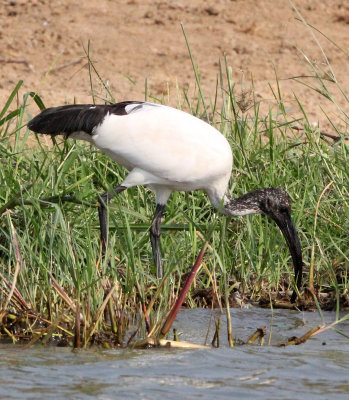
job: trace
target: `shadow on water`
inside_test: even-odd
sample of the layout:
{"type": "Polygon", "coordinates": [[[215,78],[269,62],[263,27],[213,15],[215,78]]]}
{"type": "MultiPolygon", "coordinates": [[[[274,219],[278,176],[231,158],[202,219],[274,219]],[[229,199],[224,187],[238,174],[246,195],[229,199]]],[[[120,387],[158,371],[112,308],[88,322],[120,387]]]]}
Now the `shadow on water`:
{"type": "MultiPolygon", "coordinates": [[[[302,396],[308,399],[348,399],[349,391],[348,375],[349,365],[349,340],[333,331],[329,330],[311,339],[301,346],[291,346],[284,348],[269,346],[237,346],[233,349],[227,348],[225,320],[222,316],[221,345],[220,349],[194,350],[156,349],[152,350],[91,350],[74,353],[69,349],[37,346],[24,351],[21,346],[0,345],[0,399],[36,399],[43,396],[47,399],[197,399],[231,398],[248,399],[292,399],[302,396]]],[[[272,343],[277,343],[295,335],[299,336],[322,322],[317,313],[276,310],[272,319],[270,310],[252,309],[246,310],[232,310],[233,335],[245,341],[259,326],[267,325],[269,334],[272,321],[272,343]]],[[[181,339],[200,344],[204,342],[212,313],[208,309],[181,310],[174,326],[182,333],[181,339]]],[[[349,320],[338,326],[344,333],[349,334],[349,320]]],[[[327,323],[333,322],[335,313],[323,313],[327,323]]],[[[213,326],[207,338],[211,341],[213,333],[213,326]]]]}

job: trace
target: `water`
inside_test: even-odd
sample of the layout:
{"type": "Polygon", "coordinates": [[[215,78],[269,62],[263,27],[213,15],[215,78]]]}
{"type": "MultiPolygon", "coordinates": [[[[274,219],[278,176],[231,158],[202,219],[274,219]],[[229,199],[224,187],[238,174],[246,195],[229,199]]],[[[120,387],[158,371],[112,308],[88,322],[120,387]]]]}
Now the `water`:
{"type": "MultiPolygon", "coordinates": [[[[151,350],[91,350],[74,353],[70,349],[39,346],[25,350],[20,346],[0,344],[0,399],[37,399],[43,397],[47,399],[149,399],[153,400],[162,399],[293,399],[297,398],[349,400],[349,340],[333,331],[329,330],[311,339],[303,345],[280,348],[269,346],[241,346],[229,349],[225,339],[225,320],[222,318],[221,349],[196,350],[155,349],[151,350]]],[[[300,336],[311,328],[322,323],[318,313],[304,313],[282,310],[274,311],[272,343],[277,343],[294,335],[300,336]]],[[[181,338],[199,344],[203,343],[211,315],[210,310],[182,310],[175,324],[178,330],[183,332],[181,338]]],[[[259,326],[267,325],[269,330],[271,319],[271,310],[254,309],[246,310],[232,310],[234,335],[245,341],[259,326]]],[[[349,335],[349,320],[338,326],[345,334],[349,335]]],[[[324,313],[326,322],[333,322],[335,313],[324,313]]]]}

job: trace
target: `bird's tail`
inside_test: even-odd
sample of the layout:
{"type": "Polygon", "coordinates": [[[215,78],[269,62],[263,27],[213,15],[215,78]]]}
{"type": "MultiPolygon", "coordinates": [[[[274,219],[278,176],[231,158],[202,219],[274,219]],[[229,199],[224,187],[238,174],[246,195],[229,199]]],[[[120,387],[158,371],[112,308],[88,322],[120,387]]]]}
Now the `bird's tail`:
{"type": "Polygon", "coordinates": [[[85,132],[89,134],[93,134],[93,129],[103,121],[106,113],[105,109],[100,107],[89,104],[77,104],[73,105],[68,105],[50,108],[45,109],[28,123],[28,128],[36,133],[47,134],[54,136],[61,134],[65,135],[66,137],[75,132],[85,132]]]}

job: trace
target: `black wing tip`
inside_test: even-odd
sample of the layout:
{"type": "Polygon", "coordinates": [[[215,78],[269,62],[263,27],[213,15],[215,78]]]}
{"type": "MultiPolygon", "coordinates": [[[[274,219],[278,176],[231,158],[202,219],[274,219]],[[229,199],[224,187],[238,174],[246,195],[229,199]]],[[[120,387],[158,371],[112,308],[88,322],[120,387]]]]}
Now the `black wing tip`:
{"type": "Polygon", "coordinates": [[[42,114],[39,114],[31,120],[29,121],[27,125],[28,129],[36,133],[48,133],[44,131],[42,124],[42,114]]]}
{"type": "Polygon", "coordinates": [[[31,120],[29,121],[27,125],[30,130],[36,133],[43,134],[48,134],[54,136],[61,134],[69,134],[78,129],[77,129],[80,121],[79,116],[81,112],[95,106],[92,104],[73,104],[47,108],[42,111],[31,120]]]}
{"type": "Polygon", "coordinates": [[[56,133],[52,130],[51,132],[52,127],[50,123],[50,117],[51,111],[55,108],[48,108],[44,110],[39,114],[29,121],[27,125],[28,129],[36,133],[45,134],[54,134],[56,133]]]}
{"type": "Polygon", "coordinates": [[[33,119],[31,120],[27,123],[27,125],[28,129],[32,131],[36,131],[34,130],[35,128],[35,124],[33,120],[35,120],[33,119]]]}
{"type": "Polygon", "coordinates": [[[54,135],[64,134],[68,136],[72,133],[78,131],[83,131],[91,135],[96,127],[102,123],[107,114],[113,114],[121,116],[134,112],[139,107],[135,107],[127,113],[126,107],[130,105],[134,105],[142,107],[145,103],[144,101],[136,101],[132,100],[111,104],[101,104],[97,105],[91,104],[74,104],[48,108],[44,110],[30,121],[29,121],[27,125],[30,130],[37,133],[54,135]]]}

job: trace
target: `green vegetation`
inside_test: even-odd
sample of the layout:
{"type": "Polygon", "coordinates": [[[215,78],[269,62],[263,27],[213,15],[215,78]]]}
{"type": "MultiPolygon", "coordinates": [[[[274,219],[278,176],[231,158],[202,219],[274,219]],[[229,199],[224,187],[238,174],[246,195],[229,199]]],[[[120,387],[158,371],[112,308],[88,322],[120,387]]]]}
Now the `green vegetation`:
{"type": "MultiPolygon", "coordinates": [[[[94,148],[83,143],[58,139],[52,143],[29,132],[25,125],[32,116],[28,110],[29,102],[43,108],[43,99],[33,93],[19,97],[20,81],[0,113],[0,315],[4,323],[1,333],[13,338],[32,335],[37,330],[48,339],[74,337],[84,345],[92,341],[103,341],[103,335],[110,335],[113,345],[127,343],[124,334],[130,323],[141,328],[140,332],[144,335],[142,319],[145,310],[149,310],[148,330],[157,333],[183,282],[183,275],[188,272],[207,237],[209,244],[203,266],[186,301],[187,307],[223,304],[231,300],[235,287],[246,298],[267,303],[280,292],[288,299],[287,290],[293,290],[293,268],[288,249],[276,225],[259,215],[228,220],[214,211],[204,193],[173,193],[166,209],[161,240],[165,277],[160,283],[156,278],[148,236],[149,223],[155,207],[153,195],[147,188],[133,188],[115,198],[109,208],[109,245],[106,260],[102,261],[97,210],[97,195],[121,182],[126,174],[124,170],[94,148]]],[[[177,106],[213,123],[227,138],[233,150],[234,162],[230,191],[235,197],[257,188],[272,186],[284,188],[292,199],[294,220],[299,231],[305,265],[304,286],[313,285],[318,296],[317,304],[323,308],[338,309],[348,307],[349,223],[349,150],[347,138],[332,120],[337,139],[331,139],[310,124],[300,98],[296,100],[304,118],[293,120],[285,108],[280,91],[274,93],[277,106],[263,116],[252,91],[238,91],[231,79],[228,65],[225,59],[220,66],[215,97],[209,101],[203,94],[198,72],[194,64],[198,95],[193,101],[186,92],[177,106]]],[[[334,104],[327,82],[313,64],[309,64],[312,69],[314,88],[334,104]]],[[[343,122],[349,123],[348,115],[339,108],[343,122]]],[[[150,96],[146,87],[146,100],[163,101],[150,96]]],[[[299,306],[309,307],[305,295],[299,306]]],[[[333,74],[331,82],[337,84],[333,74]]],[[[91,63],[91,75],[95,71],[91,63]]]]}

